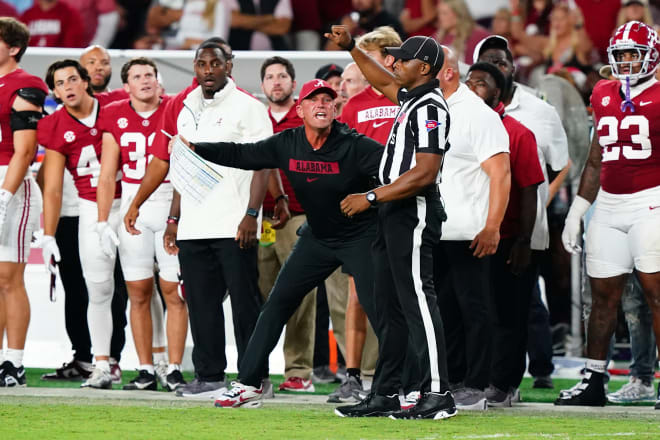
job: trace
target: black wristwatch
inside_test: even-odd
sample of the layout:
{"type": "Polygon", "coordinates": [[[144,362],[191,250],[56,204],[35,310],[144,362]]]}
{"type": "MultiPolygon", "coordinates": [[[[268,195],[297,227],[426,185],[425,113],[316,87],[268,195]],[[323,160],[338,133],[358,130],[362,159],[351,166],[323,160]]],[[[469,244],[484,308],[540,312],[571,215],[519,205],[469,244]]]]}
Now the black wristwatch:
{"type": "Polygon", "coordinates": [[[282,199],[284,199],[287,203],[289,202],[289,198],[287,194],[282,194],[273,200],[277,203],[282,199]]]}
{"type": "Polygon", "coordinates": [[[246,211],[246,215],[256,218],[258,217],[259,213],[259,211],[253,208],[248,208],[246,211]]]}
{"type": "Polygon", "coordinates": [[[377,206],[378,204],[377,196],[375,192],[374,191],[370,191],[366,193],[366,198],[368,202],[369,202],[371,206],[377,206]]]}

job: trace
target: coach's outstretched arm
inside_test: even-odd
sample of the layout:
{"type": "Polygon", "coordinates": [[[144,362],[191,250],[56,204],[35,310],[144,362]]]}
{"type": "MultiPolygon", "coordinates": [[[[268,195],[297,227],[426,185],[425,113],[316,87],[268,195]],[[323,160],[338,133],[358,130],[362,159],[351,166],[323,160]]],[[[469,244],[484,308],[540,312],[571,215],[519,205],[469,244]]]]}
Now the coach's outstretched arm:
{"type": "MultiPolygon", "coordinates": [[[[227,142],[208,143],[204,142],[196,143],[190,143],[186,139],[179,135],[180,140],[204,159],[217,164],[247,170],[257,170],[277,168],[285,168],[278,161],[278,143],[279,135],[275,135],[261,141],[254,143],[242,143],[242,144],[227,142]]],[[[170,153],[173,143],[173,139],[169,146],[170,153]]]]}
{"type": "Polygon", "coordinates": [[[329,39],[343,49],[348,50],[362,73],[370,84],[386,96],[389,100],[398,105],[399,104],[397,96],[400,87],[393,74],[355,45],[355,42],[345,25],[334,25],[331,29],[331,33],[326,33],[325,37],[329,39]]]}

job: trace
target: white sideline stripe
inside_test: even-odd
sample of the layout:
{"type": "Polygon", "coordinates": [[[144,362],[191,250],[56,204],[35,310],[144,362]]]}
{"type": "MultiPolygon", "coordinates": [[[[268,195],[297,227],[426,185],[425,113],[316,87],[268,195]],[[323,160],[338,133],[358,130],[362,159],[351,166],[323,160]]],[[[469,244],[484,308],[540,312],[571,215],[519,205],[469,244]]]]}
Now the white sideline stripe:
{"type": "MultiPolygon", "coordinates": [[[[618,433],[587,433],[583,434],[575,433],[571,433],[533,434],[545,438],[553,438],[557,437],[569,439],[573,436],[579,435],[581,437],[599,438],[622,437],[628,437],[637,435],[637,432],[622,432],[618,433]]],[[[494,434],[488,434],[480,435],[476,434],[472,435],[455,435],[451,437],[454,439],[482,439],[505,438],[517,438],[521,436],[521,433],[509,434],[511,433],[496,433],[494,434]]]]}
{"type": "Polygon", "coordinates": [[[425,294],[422,287],[420,253],[422,241],[422,234],[426,224],[426,201],[424,197],[417,196],[416,199],[418,223],[413,232],[412,269],[413,282],[424,327],[427,343],[429,355],[431,379],[431,392],[440,392],[440,380],[438,366],[438,358],[437,347],[434,328],[425,294]]]}

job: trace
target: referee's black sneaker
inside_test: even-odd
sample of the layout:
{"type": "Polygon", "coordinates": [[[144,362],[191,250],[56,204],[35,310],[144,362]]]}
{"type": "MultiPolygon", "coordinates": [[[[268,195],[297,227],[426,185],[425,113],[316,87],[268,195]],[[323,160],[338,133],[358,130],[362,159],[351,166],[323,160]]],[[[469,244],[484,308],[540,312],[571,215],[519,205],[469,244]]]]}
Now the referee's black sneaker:
{"type": "Polygon", "coordinates": [[[357,404],[338,407],[334,410],[335,414],[341,417],[386,417],[395,412],[400,411],[400,406],[399,395],[395,394],[388,396],[370,393],[367,397],[357,404]]]}
{"type": "Polygon", "coordinates": [[[605,406],[607,399],[604,387],[604,374],[587,370],[583,379],[571,389],[567,390],[561,391],[560,395],[553,404],[561,406],[605,406]]]}
{"type": "Polygon", "coordinates": [[[11,361],[4,361],[0,366],[0,387],[26,387],[26,379],[25,370],[23,366],[15,367],[11,361]]]}
{"type": "Polygon", "coordinates": [[[156,376],[143,369],[138,371],[138,376],[132,380],[127,384],[123,386],[123,390],[148,390],[157,391],[157,381],[156,376]]]}
{"type": "Polygon", "coordinates": [[[390,415],[389,418],[394,419],[432,419],[437,420],[450,418],[456,415],[457,411],[453,396],[449,390],[444,393],[428,392],[422,395],[415,406],[409,409],[396,412],[390,415]]]}

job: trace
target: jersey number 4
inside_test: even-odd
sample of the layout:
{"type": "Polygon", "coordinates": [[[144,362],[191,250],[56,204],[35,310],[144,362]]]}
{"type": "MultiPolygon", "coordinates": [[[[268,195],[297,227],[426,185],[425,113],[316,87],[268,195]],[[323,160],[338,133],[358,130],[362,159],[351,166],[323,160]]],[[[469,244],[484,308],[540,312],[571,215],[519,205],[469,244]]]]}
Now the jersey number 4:
{"type": "Polygon", "coordinates": [[[95,150],[94,145],[87,145],[81,149],[79,160],[77,166],[77,172],[79,176],[90,176],[90,186],[95,189],[98,185],[98,180],[100,173],[101,167],[95,150]]]}
{"type": "Polygon", "coordinates": [[[607,116],[600,119],[597,127],[598,133],[606,126],[608,130],[607,135],[599,135],[599,143],[603,149],[602,162],[619,160],[622,152],[624,158],[633,160],[646,159],[650,157],[652,152],[652,147],[649,136],[649,124],[648,120],[645,116],[637,115],[630,115],[625,117],[619,122],[615,116],[607,116]],[[636,125],[638,133],[630,136],[630,138],[637,148],[633,148],[633,146],[611,146],[619,141],[618,129],[625,130],[630,129],[636,125]]]}

